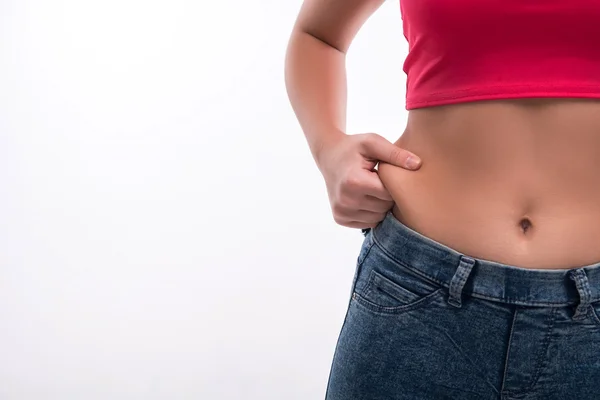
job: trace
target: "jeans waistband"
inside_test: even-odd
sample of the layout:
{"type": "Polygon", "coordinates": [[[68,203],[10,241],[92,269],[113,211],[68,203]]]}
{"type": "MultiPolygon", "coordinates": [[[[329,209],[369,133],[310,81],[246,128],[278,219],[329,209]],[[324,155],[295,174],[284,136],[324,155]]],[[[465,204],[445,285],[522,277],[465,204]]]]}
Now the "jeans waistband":
{"type": "Polygon", "coordinates": [[[362,231],[366,236],[370,234],[376,245],[395,261],[424,275],[428,278],[450,289],[451,295],[459,294],[455,301],[460,308],[460,293],[467,293],[474,297],[527,306],[565,306],[583,304],[582,309],[590,303],[600,300],[600,262],[570,269],[530,269],[469,256],[419,233],[402,223],[389,211],[383,221],[369,231],[362,231]]]}

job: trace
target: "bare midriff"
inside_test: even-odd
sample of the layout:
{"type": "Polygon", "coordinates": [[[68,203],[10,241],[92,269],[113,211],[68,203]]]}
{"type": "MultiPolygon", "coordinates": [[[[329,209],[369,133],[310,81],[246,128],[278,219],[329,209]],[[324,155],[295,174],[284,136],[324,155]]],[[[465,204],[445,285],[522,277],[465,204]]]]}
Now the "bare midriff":
{"type": "Polygon", "coordinates": [[[395,201],[393,213],[397,219],[410,228],[463,254],[524,268],[543,269],[569,269],[600,262],[600,101],[588,99],[520,99],[481,101],[409,110],[407,127],[395,144],[418,155],[423,161],[420,169],[413,171],[382,163],[378,166],[379,176],[395,201]]]}

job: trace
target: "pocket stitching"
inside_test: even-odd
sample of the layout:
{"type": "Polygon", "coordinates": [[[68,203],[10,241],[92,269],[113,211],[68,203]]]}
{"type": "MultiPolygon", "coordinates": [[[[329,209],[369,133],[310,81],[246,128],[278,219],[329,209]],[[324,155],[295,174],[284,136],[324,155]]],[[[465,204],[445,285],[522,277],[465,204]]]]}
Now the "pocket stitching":
{"type": "Polygon", "coordinates": [[[433,292],[412,303],[406,305],[390,307],[388,306],[381,306],[373,303],[356,292],[353,292],[352,297],[357,304],[371,311],[378,313],[390,315],[398,315],[426,305],[444,294],[443,289],[445,288],[441,287],[433,292]]]}
{"type": "Polygon", "coordinates": [[[371,274],[370,272],[369,277],[367,284],[365,285],[364,292],[365,296],[369,296],[368,295],[372,289],[371,290],[373,279],[374,281],[374,270],[371,270],[371,274]]]}
{"type": "Polygon", "coordinates": [[[420,271],[413,268],[402,260],[398,259],[392,254],[383,246],[378,243],[373,236],[373,241],[378,247],[385,256],[391,260],[391,261],[400,265],[404,268],[406,268],[421,278],[444,287],[442,281],[420,271]]]}
{"type": "Polygon", "coordinates": [[[381,285],[377,285],[375,282],[376,279],[382,282],[386,285],[391,286],[395,290],[400,291],[406,293],[406,296],[413,296],[410,300],[401,299],[396,297],[391,293],[383,288],[381,290],[387,295],[391,297],[400,302],[407,301],[411,303],[417,301],[425,296],[417,294],[412,292],[408,289],[401,286],[400,284],[393,281],[373,269],[370,273],[370,278],[368,283],[365,288],[363,297],[368,297],[369,293],[369,290],[377,290],[372,288],[372,286],[381,287],[381,285]]]}

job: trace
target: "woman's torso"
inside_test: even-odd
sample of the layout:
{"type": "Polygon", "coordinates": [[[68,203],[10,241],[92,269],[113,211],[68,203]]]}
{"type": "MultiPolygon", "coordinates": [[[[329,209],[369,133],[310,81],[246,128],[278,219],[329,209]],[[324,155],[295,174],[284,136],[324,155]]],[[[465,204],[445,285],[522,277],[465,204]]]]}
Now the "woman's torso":
{"type": "Polygon", "coordinates": [[[482,101],[410,110],[406,129],[395,144],[418,155],[423,161],[421,168],[413,171],[383,163],[378,166],[379,176],[395,201],[393,213],[401,222],[418,232],[463,253],[474,257],[527,268],[546,269],[578,267],[600,261],[600,101],[585,99],[518,99],[520,100],[482,101]]]}

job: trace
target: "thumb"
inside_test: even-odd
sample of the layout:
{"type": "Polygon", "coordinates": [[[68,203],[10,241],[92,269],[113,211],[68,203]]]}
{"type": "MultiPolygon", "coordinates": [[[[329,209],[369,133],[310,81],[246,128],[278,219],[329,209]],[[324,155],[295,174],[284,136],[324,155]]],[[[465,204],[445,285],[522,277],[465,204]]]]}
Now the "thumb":
{"type": "Polygon", "coordinates": [[[408,169],[415,169],[421,166],[421,160],[417,155],[390,142],[380,135],[372,133],[368,135],[363,143],[364,156],[371,158],[400,167],[408,169]],[[416,161],[411,164],[412,160],[416,161]]]}

